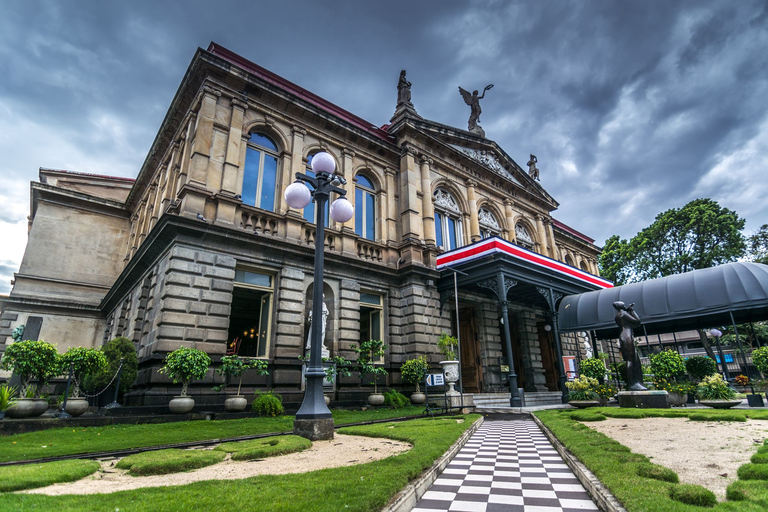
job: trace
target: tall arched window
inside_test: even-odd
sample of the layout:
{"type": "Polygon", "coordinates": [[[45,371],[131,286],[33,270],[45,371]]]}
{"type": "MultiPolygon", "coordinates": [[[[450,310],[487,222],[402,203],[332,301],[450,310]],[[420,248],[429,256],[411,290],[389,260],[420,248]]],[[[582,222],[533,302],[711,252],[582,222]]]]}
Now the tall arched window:
{"type": "Polygon", "coordinates": [[[434,194],[435,218],[436,245],[446,250],[452,250],[463,245],[462,222],[462,214],[457,202],[450,193],[442,189],[437,189],[434,194]]]}
{"type": "Polygon", "coordinates": [[[494,236],[498,236],[501,232],[501,228],[494,214],[489,210],[487,208],[481,207],[478,213],[479,223],[481,238],[485,239],[494,236]]]}
{"type": "Polygon", "coordinates": [[[274,211],[277,180],[278,156],[277,146],[273,140],[261,133],[255,132],[250,134],[247,146],[243,181],[242,196],[243,203],[266,210],[274,211]]]}
{"type": "Polygon", "coordinates": [[[515,231],[516,243],[521,246],[525,248],[530,250],[534,250],[534,241],[528,229],[525,224],[518,222],[515,227],[515,231]]]}
{"type": "MultiPolygon", "coordinates": [[[[304,209],[303,218],[309,222],[315,223],[316,205],[314,198],[304,209]]],[[[312,159],[314,155],[309,155],[307,158],[307,165],[305,173],[311,177],[315,177],[315,174],[311,166],[312,159]]],[[[324,223],[325,227],[329,227],[329,207],[331,202],[331,198],[325,203],[324,223]]],[[[312,190],[314,189],[310,184],[305,182],[305,185],[312,190]]]]}
{"type": "Polygon", "coordinates": [[[366,239],[375,240],[376,231],[375,228],[375,221],[376,217],[375,213],[376,199],[374,187],[370,179],[359,173],[356,178],[355,199],[355,233],[366,239]]]}

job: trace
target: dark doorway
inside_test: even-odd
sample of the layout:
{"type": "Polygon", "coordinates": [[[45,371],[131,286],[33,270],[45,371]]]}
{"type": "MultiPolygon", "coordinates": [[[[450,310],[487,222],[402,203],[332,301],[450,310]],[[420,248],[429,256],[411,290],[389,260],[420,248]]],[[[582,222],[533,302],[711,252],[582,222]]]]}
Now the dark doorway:
{"type": "Polygon", "coordinates": [[[477,393],[482,391],[482,367],[480,358],[477,325],[473,308],[463,308],[459,312],[461,351],[462,381],[464,392],[473,393],[477,393]]]}
{"type": "MultiPolygon", "coordinates": [[[[526,381],[522,357],[522,351],[519,339],[518,327],[514,316],[510,311],[509,318],[510,324],[509,328],[514,362],[514,369],[517,376],[518,387],[523,388],[527,391],[534,391],[526,387],[526,381]]],[[[503,330],[505,327],[501,322],[499,324],[501,340],[502,356],[503,365],[507,365],[508,359],[503,330]]],[[[502,385],[508,387],[507,372],[502,372],[503,381],[502,385]]]]}
{"type": "Polygon", "coordinates": [[[264,357],[268,354],[269,324],[272,293],[243,287],[234,287],[229,329],[229,340],[230,346],[234,345],[239,346],[238,355],[249,357],[264,357]]]}
{"type": "Polygon", "coordinates": [[[557,357],[551,332],[544,329],[547,325],[545,322],[541,321],[537,323],[537,331],[545,377],[545,385],[549,391],[558,391],[559,381],[559,373],[557,361],[557,357]]]}

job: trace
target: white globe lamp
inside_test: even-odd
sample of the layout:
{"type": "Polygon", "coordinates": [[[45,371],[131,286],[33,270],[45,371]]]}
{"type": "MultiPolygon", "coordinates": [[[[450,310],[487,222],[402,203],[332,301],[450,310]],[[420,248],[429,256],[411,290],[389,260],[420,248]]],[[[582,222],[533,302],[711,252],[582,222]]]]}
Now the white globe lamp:
{"type": "Polygon", "coordinates": [[[323,173],[332,174],[335,169],[335,161],[329,153],[325,152],[321,152],[316,154],[312,157],[311,166],[315,174],[323,173]]]}
{"type": "Polygon", "coordinates": [[[337,222],[344,223],[350,220],[353,216],[354,210],[349,200],[344,197],[340,197],[331,204],[330,211],[331,217],[337,222]]]}
{"type": "Polygon", "coordinates": [[[284,192],[284,197],[287,203],[291,208],[302,209],[310,203],[311,199],[311,193],[308,187],[304,184],[297,181],[287,187],[284,192]]]}

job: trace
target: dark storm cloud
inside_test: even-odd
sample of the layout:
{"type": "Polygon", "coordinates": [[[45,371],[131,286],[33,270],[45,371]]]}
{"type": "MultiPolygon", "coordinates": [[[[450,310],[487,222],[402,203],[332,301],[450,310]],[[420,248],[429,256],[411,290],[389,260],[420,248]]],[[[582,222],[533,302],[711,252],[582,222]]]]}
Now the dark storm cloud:
{"type": "Polygon", "coordinates": [[[768,77],[768,4],[757,0],[736,2],[696,1],[660,2],[598,0],[578,3],[482,1],[470,2],[223,2],[212,8],[210,2],[16,2],[5,7],[0,27],[0,131],[9,135],[0,139],[0,174],[4,180],[16,180],[21,202],[28,201],[28,182],[35,179],[39,165],[135,177],[196,48],[215,41],[379,126],[388,122],[394,110],[398,72],[407,68],[414,106],[423,117],[465,129],[469,111],[457,92],[457,85],[470,90],[496,84],[483,101],[482,127],[522,165],[531,153],[538,155],[543,186],[561,203],[555,217],[602,242],[613,233],[629,238],[663,210],[678,207],[699,196],[710,197],[748,217],[747,228],[756,229],[768,216],[764,200],[768,188],[762,175],[768,162],[768,77]]]}

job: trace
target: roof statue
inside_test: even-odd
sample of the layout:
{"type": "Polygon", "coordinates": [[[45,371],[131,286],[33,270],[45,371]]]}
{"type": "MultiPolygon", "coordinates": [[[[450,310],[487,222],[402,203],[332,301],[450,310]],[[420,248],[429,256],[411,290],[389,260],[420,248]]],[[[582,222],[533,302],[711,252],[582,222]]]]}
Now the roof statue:
{"type": "Polygon", "coordinates": [[[401,70],[400,74],[397,88],[398,92],[397,107],[399,107],[404,104],[411,105],[411,83],[406,78],[406,70],[401,70]]]}
{"type": "Polygon", "coordinates": [[[539,170],[536,165],[538,161],[536,156],[534,154],[530,154],[530,158],[526,165],[529,167],[529,176],[535,180],[539,180],[539,170]]]}
{"type": "Polygon", "coordinates": [[[468,123],[468,131],[475,133],[485,138],[485,132],[478,124],[480,121],[479,117],[481,113],[480,100],[484,98],[485,92],[489,90],[494,86],[490,84],[484,88],[482,95],[478,96],[478,91],[474,90],[471,94],[466,90],[459,86],[459,91],[466,104],[471,107],[471,112],[468,123]]]}

